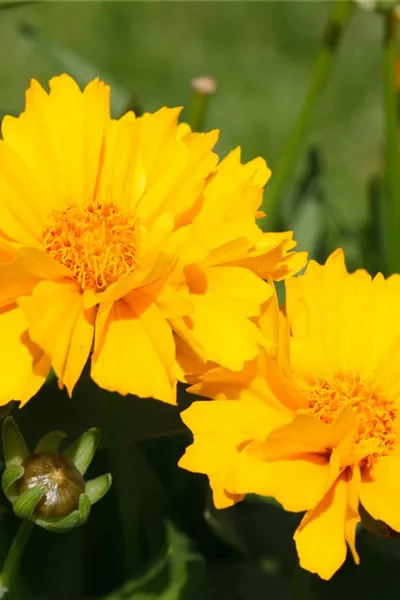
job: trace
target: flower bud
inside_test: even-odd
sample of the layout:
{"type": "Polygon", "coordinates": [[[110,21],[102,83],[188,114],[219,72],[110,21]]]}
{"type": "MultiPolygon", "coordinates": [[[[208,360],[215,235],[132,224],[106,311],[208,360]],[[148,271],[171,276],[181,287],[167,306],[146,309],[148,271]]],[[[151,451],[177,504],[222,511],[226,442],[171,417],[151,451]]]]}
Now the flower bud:
{"type": "Polygon", "coordinates": [[[108,490],[111,484],[111,475],[107,474],[86,482],[83,477],[95,453],[99,440],[99,432],[95,429],[91,429],[82,435],[71,447],[61,454],[58,450],[61,440],[66,437],[63,432],[55,431],[44,436],[37,445],[34,452],[30,454],[22,435],[13,418],[7,417],[3,425],[3,447],[6,465],[2,478],[2,489],[12,504],[15,514],[20,517],[32,520],[38,525],[51,531],[62,532],[84,524],[90,513],[91,505],[98,501],[108,490]]]}
{"type": "Polygon", "coordinates": [[[31,455],[23,461],[24,475],[15,483],[18,495],[38,485],[44,485],[46,490],[43,496],[35,508],[35,514],[47,517],[63,517],[79,507],[79,496],[85,491],[85,481],[73,463],[61,454],[46,452],[39,452],[31,455]]]}

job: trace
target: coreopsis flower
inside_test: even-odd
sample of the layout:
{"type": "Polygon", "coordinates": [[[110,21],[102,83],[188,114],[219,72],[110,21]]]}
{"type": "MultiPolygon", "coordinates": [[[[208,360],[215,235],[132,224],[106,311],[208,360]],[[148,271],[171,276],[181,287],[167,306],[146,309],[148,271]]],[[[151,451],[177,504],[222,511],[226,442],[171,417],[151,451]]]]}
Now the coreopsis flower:
{"type": "Polygon", "coordinates": [[[324,267],[311,260],[304,275],[286,281],[286,314],[280,312],[275,299],[270,299],[259,323],[265,338],[265,346],[256,359],[247,363],[242,371],[236,373],[217,367],[203,375],[191,391],[216,400],[194,402],[181,416],[194,434],[194,441],[180,461],[180,466],[192,471],[207,474],[213,491],[215,505],[219,508],[230,506],[249,493],[275,497],[286,510],[306,513],[294,536],[301,566],[325,579],[330,578],[345,560],[348,545],[357,564],[359,560],[355,547],[356,526],[360,521],[360,509],[400,533],[400,275],[395,275],[386,280],[379,274],[373,279],[363,270],[347,274],[342,251],[332,253],[324,267]]]}
{"type": "Polygon", "coordinates": [[[292,233],[263,233],[256,224],[263,188],[271,173],[261,158],[241,165],[239,148],[220,161],[212,150],[219,133],[194,134],[186,124],[178,124],[179,109],[165,109],[137,118],[131,112],[114,121],[109,114],[109,87],[95,79],[82,92],[72,79],[65,75],[51,79],[49,94],[34,80],[27,93],[25,111],[18,118],[4,117],[0,145],[0,328],[1,332],[0,369],[0,405],[12,399],[27,402],[43,384],[51,366],[70,395],[89,357],[91,361],[91,376],[98,385],[108,390],[175,403],[177,377],[185,377],[181,365],[187,357],[200,362],[212,361],[237,370],[256,355],[260,334],[252,320],[271,293],[271,287],[263,278],[284,278],[303,267],[305,255],[293,253],[292,233]]]}

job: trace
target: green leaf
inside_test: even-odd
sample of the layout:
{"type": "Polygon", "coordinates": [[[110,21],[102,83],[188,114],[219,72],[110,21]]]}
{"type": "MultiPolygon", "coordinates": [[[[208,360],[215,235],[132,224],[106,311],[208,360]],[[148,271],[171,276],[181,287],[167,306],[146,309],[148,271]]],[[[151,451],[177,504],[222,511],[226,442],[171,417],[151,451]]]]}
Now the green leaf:
{"type": "Polygon", "coordinates": [[[191,591],[196,589],[205,576],[205,564],[202,555],[192,552],[190,540],[170,522],[167,522],[167,530],[168,548],[166,554],[151,566],[141,578],[130,581],[119,590],[107,596],[105,600],[176,600],[191,596],[191,591]]]}
{"type": "Polygon", "coordinates": [[[76,440],[63,454],[73,462],[80,473],[84,475],[92,460],[96,451],[100,438],[100,432],[95,428],[91,428],[76,440]]]}
{"type": "Polygon", "coordinates": [[[18,496],[13,503],[13,509],[15,514],[21,518],[30,518],[33,514],[38,503],[46,492],[46,487],[42,485],[38,485],[34,487],[27,490],[18,496]]]}
{"type": "Polygon", "coordinates": [[[71,50],[63,47],[46,38],[38,28],[28,24],[23,24],[20,28],[20,32],[25,38],[29,38],[34,42],[37,52],[52,66],[54,70],[60,73],[66,73],[73,77],[77,82],[82,87],[95,78],[99,78],[109,84],[112,90],[111,97],[111,112],[113,116],[118,117],[125,113],[131,101],[131,94],[115,83],[108,74],[102,73],[100,69],[71,50]]]}
{"type": "Polygon", "coordinates": [[[62,431],[56,430],[42,437],[35,448],[35,452],[57,452],[59,448],[60,442],[68,436],[62,431]]]}
{"type": "Polygon", "coordinates": [[[3,449],[6,466],[15,465],[13,464],[20,465],[29,455],[29,451],[20,430],[12,417],[8,417],[4,420],[2,429],[3,449]]]}
{"type": "Polygon", "coordinates": [[[107,492],[110,488],[112,481],[111,473],[110,475],[109,473],[88,481],[87,481],[85,485],[85,493],[88,497],[90,501],[91,505],[99,501],[107,492]]]}

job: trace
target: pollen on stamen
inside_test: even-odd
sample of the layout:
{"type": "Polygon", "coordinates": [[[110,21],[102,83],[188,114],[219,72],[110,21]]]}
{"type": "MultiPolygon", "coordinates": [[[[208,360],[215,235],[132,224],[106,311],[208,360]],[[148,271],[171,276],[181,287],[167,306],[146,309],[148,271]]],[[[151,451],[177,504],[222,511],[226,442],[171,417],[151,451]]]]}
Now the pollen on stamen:
{"type": "Polygon", "coordinates": [[[53,211],[41,233],[45,251],[56,260],[70,270],[72,276],[83,289],[93,289],[97,291],[103,291],[122,276],[132,273],[136,267],[137,232],[134,215],[122,213],[118,206],[113,203],[94,202],[84,207],[70,205],[64,210],[53,211]]]}
{"type": "Polygon", "coordinates": [[[338,371],[330,382],[318,378],[305,391],[309,398],[309,411],[328,425],[332,425],[340,413],[346,406],[351,405],[355,413],[357,428],[354,444],[362,446],[371,439],[374,443],[375,452],[363,458],[359,466],[369,468],[378,461],[381,456],[388,455],[393,453],[399,441],[397,420],[398,416],[396,407],[392,399],[386,397],[381,389],[371,382],[362,380],[358,374],[338,371]]]}

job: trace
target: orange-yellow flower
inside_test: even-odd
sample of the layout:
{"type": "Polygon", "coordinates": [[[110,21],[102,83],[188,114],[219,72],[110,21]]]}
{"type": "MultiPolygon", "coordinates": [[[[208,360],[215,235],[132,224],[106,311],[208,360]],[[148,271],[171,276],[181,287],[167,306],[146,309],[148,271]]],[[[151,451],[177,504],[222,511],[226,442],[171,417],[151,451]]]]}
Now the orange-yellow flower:
{"type": "Polygon", "coordinates": [[[117,121],[109,117],[109,87],[95,79],[82,92],[71,78],[65,75],[51,79],[48,94],[33,80],[26,96],[26,110],[18,118],[4,117],[0,145],[0,328],[2,333],[0,351],[0,404],[16,399],[24,403],[40,388],[51,366],[70,395],[90,355],[92,377],[102,388],[175,403],[176,379],[185,377],[181,366],[188,354],[198,362],[211,360],[232,369],[241,369],[243,362],[256,356],[259,333],[252,320],[271,293],[271,286],[261,278],[284,278],[303,266],[305,255],[289,252],[294,246],[291,233],[265,234],[256,225],[263,187],[271,174],[262,158],[242,165],[238,148],[220,162],[212,150],[219,133],[194,134],[186,124],[178,124],[179,109],[165,109],[137,118],[130,112],[117,121]]]}
{"type": "Polygon", "coordinates": [[[342,251],[337,250],[323,267],[311,261],[304,275],[286,281],[286,316],[279,311],[275,299],[269,300],[260,320],[260,327],[265,337],[266,348],[239,373],[214,367],[191,390],[217,400],[213,401],[196,401],[183,414],[183,420],[194,433],[194,442],[180,461],[181,467],[208,475],[217,508],[226,507],[242,499],[244,494],[251,493],[275,497],[288,511],[307,511],[294,536],[301,565],[325,579],[329,579],[345,560],[347,543],[356,562],[355,529],[360,520],[360,503],[373,518],[383,521],[396,531],[400,530],[400,275],[395,275],[386,280],[380,274],[373,279],[363,270],[347,274],[342,251]]]}

